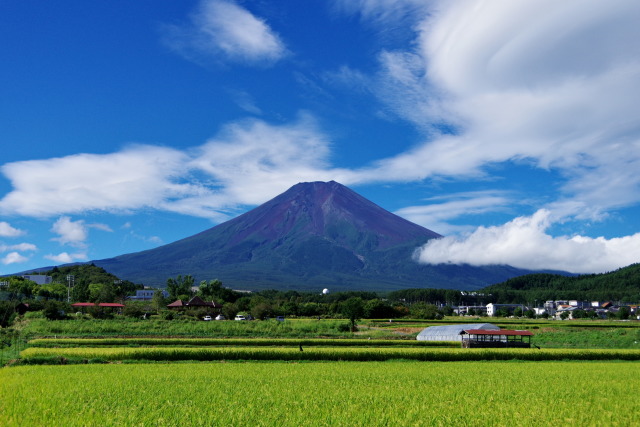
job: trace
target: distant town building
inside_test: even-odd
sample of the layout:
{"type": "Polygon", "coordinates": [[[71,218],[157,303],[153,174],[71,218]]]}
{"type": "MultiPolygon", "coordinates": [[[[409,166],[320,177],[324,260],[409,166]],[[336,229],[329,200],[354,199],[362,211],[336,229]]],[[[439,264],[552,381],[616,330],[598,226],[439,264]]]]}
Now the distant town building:
{"type": "Polygon", "coordinates": [[[21,275],[24,279],[32,281],[38,284],[39,285],[51,284],[52,282],[52,277],[47,275],[21,275]]]}
{"type": "MultiPolygon", "coordinates": [[[[151,301],[156,291],[156,290],[149,289],[145,289],[143,290],[136,290],[136,294],[137,295],[128,297],[129,300],[134,301],[151,301]]],[[[162,290],[161,292],[163,297],[168,299],[169,295],[169,294],[166,290],[162,290]]]]}

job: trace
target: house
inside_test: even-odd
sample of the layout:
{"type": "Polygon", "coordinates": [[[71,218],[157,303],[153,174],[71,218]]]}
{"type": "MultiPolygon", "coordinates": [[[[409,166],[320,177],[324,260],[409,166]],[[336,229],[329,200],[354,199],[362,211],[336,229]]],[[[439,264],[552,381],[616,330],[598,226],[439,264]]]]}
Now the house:
{"type": "Polygon", "coordinates": [[[187,302],[181,300],[177,300],[167,305],[167,309],[180,310],[195,309],[202,308],[206,309],[209,313],[220,313],[222,309],[222,305],[214,301],[205,301],[196,295],[187,302]]]}

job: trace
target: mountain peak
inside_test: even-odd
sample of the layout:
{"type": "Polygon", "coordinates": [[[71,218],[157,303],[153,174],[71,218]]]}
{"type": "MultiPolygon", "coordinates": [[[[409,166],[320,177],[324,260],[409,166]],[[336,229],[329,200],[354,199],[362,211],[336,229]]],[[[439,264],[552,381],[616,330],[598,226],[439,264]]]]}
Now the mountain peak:
{"type": "MultiPolygon", "coordinates": [[[[150,285],[162,285],[169,277],[190,274],[197,280],[221,279],[226,285],[247,288],[309,289],[330,286],[336,289],[393,289],[424,286],[428,280],[429,286],[471,288],[477,288],[488,283],[481,280],[470,282],[467,275],[461,277],[463,284],[452,281],[450,272],[439,273],[435,267],[416,264],[411,257],[415,249],[440,235],[389,212],[336,181],[324,182],[299,182],[271,200],[231,220],[195,235],[170,244],[146,251],[94,262],[120,277],[150,285]]],[[[514,276],[499,274],[500,279],[514,276]]]]}

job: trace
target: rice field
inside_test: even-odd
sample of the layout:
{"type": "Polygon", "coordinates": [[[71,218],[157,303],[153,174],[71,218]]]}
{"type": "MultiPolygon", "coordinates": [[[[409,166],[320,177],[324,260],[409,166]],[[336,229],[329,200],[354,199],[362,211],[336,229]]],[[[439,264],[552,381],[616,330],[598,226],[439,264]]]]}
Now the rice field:
{"type": "Polygon", "coordinates": [[[335,339],[308,339],[264,338],[144,338],[45,338],[29,340],[28,344],[33,347],[70,347],[119,346],[296,346],[300,345],[309,346],[326,346],[339,347],[343,346],[358,347],[460,347],[460,342],[438,341],[396,340],[335,339]]]}
{"type": "Polygon", "coordinates": [[[640,365],[636,362],[555,362],[533,363],[503,362],[427,362],[399,362],[271,363],[204,363],[43,366],[18,366],[0,369],[0,426],[40,425],[55,426],[187,425],[370,426],[442,426],[446,425],[491,426],[578,425],[585,426],[608,425],[628,426],[637,425],[638,411],[637,397],[640,392],[640,365]]]}
{"type": "Polygon", "coordinates": [[[507,349],[485,348],[472,349],[450,348],[342,347],[275,347],[237,346],[235,347],[62,347],[58,348],[42,347],[31,347],[20,352],[24,363],[65,363],[69,361],[87,361],[96,359],[102,361],[142,360],[157,361],[183,361],[187,360],[204,361],[233,360],[306,361],[380,361],[395,360],[438,361],[472,361],[505,360],[545,361],[554,360],[624,360],[635,361],[640,360],[640,350],[611,349],[507,349]]]}

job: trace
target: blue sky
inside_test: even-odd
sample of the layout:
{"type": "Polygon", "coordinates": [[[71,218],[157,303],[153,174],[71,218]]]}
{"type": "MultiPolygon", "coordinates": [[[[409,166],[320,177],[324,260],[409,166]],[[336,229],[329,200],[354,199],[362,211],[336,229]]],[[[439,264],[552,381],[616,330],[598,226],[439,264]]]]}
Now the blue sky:
{"type": "Polygon", "coordinates": [[[300,181],[337,180],[390,211],[446,236],[419,249],[420,263],[508,264],[531,269],[551,268],[583,273],[608,271],[640,261],[640,48],[640,3],[636,1],[531,0],[513,1],[335,0],[65,1],[2,0],[0,12],[0,275],[43,266],[105,258],[156,247],[202,231],[261,204],[300,181]]]}

